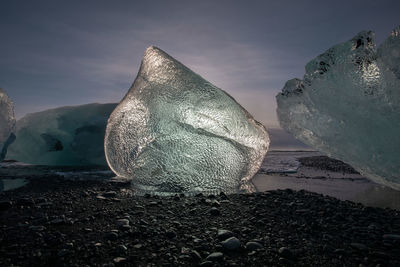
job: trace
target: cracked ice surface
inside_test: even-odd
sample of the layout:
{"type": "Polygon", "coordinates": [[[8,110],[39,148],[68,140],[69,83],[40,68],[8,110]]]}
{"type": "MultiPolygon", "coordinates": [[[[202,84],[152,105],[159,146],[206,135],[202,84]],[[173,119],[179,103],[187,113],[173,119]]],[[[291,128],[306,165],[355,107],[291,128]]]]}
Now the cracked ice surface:
{"type": "Polygon", "coordinates": [[[377,50],[374,41],[374,34],[370,31],[363,31],[350,40],[332,47],[306,65],[306,73],[303,80],[295,79],[289,80],[277,97],[278,106],[277,113],[282,127],[293,134],[296,138],[322,152],[348,163],[364,175],[374,181],[391,187],[400,190],[400,36],[400,27],[397,27],[381,46],[377,50]]]}
{"type": "Polygon", "coordinates": [[[130,90],[110,116],[107,127],[105,141],[106,158],[112,170],[119,176],[133,179],[133,183],[138,189],[155,193],[164,194],[180,192],[192,193],[201,192],[235,191],[248,182],[260,167],[269,145],[269,137],[264,127],[259,123],[230,96],[201,77],[161,50],[155,47],[149,47],[146,51],[138,74],[130,90]]]}
{"type": "Polygon", "coordinates": [[[4,159],[7,152],[7,147],[16,139],[14,134],[15,130],[15,123],[16,123],[14,115],[14,108],[13,103],[4,90],[0,88],[0,161],[4,159]]]}

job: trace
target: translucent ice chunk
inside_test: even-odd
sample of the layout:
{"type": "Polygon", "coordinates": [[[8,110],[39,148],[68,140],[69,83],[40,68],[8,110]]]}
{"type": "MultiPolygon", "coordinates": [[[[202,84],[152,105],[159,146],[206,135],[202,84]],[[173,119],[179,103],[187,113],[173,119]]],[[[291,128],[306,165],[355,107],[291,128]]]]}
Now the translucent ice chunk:
{"type": "Polygon", "coordinates": [[[361,173],[376,182],[400,189],[400,38],[400,29],[398,26],[382,45],[376,51],[373,32],[367,31],[361,32],[349,41],[335,46],[313,60],[306,65],[306,73],[303,80],[294,79],[287,82],[281,93],[277,95],[278,108],[277,113],[282,127],[290,132],[301,141],[327,154],[350,164],[361,173]]]}
{"type": "Polygon", "coordinates": [[[15,130],[15,125],[14,108],[13,103],[4,90],[0,88],[0,161],[4,159],[7,152],[8,146],[16,139],[14,134],[15,130]]]}
{"type": "Polygon", "coordinates": [[[156,193],[199,192],[235,191],[245,182],[249,181],[259,168],[266,153],[269,143],[268,135],[264,127],[259,123],[230,96],[201,77],[156,47],[149,47],[146,51],[138,74],[130,90],[111,115],[107,125],[105,144],[106,157],[110,167],[117,175],[128,178],[133,178],[134,185],[139,189],[156,193]]]}
{"type": "Polygon", "coordinates": [[[104,138],[107,119],[117,104],[88,104],[86,105],[62,107],[29,114],[17,121],[16,141],[9,148],[7,157],[13,159],[26,163],[46,165],[106,165],[104,150],[104,138]]]}

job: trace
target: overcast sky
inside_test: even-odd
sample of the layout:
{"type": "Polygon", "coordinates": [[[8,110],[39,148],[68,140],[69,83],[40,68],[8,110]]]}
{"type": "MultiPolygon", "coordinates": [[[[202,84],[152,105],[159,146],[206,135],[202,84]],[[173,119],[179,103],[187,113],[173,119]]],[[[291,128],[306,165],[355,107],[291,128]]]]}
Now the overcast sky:
{"type": "Polygon", "coordinates": [[[214,84],[230,94],[261,122],[268,126],[277,126],[275,96],[288,79],[304,76],[304,67],[306,63],[333,45],[350,39],[361,30],[375,30],[378,45],[386,38],[394,27],[400,24],[400,1],[321,1],[250,1],[199,1],[155,1],[100,1],[81,1],[0,0],[0,87],[6,90],[15,103],[15,112],[18,118],[27,113],[64,105],[74,105],[95,102],[119,102],[129,89],[136,75],[145,49],[152,44],[159,47],[214,84]]]}

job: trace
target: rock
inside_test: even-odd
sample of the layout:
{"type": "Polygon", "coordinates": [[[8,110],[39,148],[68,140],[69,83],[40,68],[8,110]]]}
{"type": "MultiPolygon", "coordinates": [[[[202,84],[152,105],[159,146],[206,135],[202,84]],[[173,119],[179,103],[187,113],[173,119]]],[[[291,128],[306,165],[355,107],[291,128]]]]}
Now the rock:
{"type": "Polygon", "coordinates": [[[10,201],[0,201],[0,211],[3,211],[8,209],[12,207],[12,202],[10,201]]]}
{"type": "Polygon", "coordinates": [[[366,245],[359,243],[351,243],[350,246],[359,250],[366,250],[368,249],[366,245]]]}
{"type": "Polygon", "coordinates": [[[61,249],[57,254],[59,257],[63,257],[71,253],[71,251],[67,249],[61,249]]]}
{"type": "Polygon", "coordinates": [[[209,211],[210,215],[215,216],[217,216],[221,214],[218,208],[214,207],[212,207],[209,211]]]}
{"type": "Polygon", "coordinates": [[[38,231],[38,232],[46,230],[46,226],[45,228],[43,225],[40,225],[36,226],[30,226],[29,229],[33,231],[38,231]]]}
{"type": "Polygon", "coordinates": [[[346,254],[346,251],[343,249],[335,249],[333,252],[333,253],[338,254],[346,254]]]}
{"type": "Polygon", "coordinates": [[[21,198],[17,200],[16,203],[17,205],[24,206],[33,206],[35,203],[33,199],[31,198],[21,198]]]}
{"type": "Polygon", "coordinates": [[[176,232],[173,230],[169,230],[166,232],[166,236],[171,239],[176,237],[176,232]]]}
{"type": "Polygon", "coordinates": [[[205,261],[201,263],[200,266],[205,267],[210,267],[214,266],[214,263],[211,261],[205,261]]]}
{"type": "Polygon", "coordinates": [[[122,257],[117,257],[113,259],[113,262],[116,263],[121,263],[126,262],[126,258],[122,257]]]}
{"type": "Polygon", "coordinates": [[[195,250],[192,250],[190,253],[190,255],[194,262],[200,262],[202,259],[201,255],[195,250]]]}
{"type": "Polygon", "coordinates": [[[241,245],[240,240],[235,237],[231,237],[221,242],[222,247],[227,250],[237,250],[239,249],[241,245]]]}
{"type": "Polygon", "coordinates": [[[110,191],[103,193],[102,196],[108,198],[112,198],[117,196],[117,193],[114,191],[110,191]]]}
{"type": "Polygon", "coordinates": [[[280,255],[285,258],[288,259],[292,259],[294,255],[293,254],[293,253],[289,248],[285,247],[280,247],[278,251],[279,255],[280,255]]]}
{"type": "Polygon", "coordinates": [[[49,220],[49,224],[56,225],[64,224],[65,222],[65,218],[56,218],[54,219],[50,221],[49,220]]]}
{"type": "Polygon", "coordinates": [[[393,240],[400,241],[400,235],[398,234],[385,234],[381,237],[384,239],[389,240],[393,240]]]}
{"type": "Polygon", "coordinates": [[[118,237],[119,237],[117,233],[113,232],[110,232],[105,235],[105,239],[113,241],[118,239],[118,237]]]}
{"type": "Polygon", "coordinates": [[[219,229],[217,235],[218,239],[223,240],[224,240],[230,237],[233,237],[234,235],[231,231],[223,229],[219,229]]]}
{"type": "Polygon", "coordinates": [[[127,219],[119,219],[116,221],[116,225],[119,227],[125,226],[128,225],[129,227],[129,220],[127,219]]]}
{"type": "Polygon", "coordinates": [[[118,245],[116,248],[116,252],[121,255],[126,254],[128,249],[127,248],[125,245],[118,245]]]}
{"type": "Polygon", "coordinates": [[[207,256],[206,260],[208,261],[215,262],[220,262],[222,261],[224,257],[223,253],[219,252],[216,252],[212,253],[208,256],[207,256]]]}
{"type": "Polygon", "coordinates": [[[263,244],[262,246],[261,244],[257,242],[253,242],[251,241],[252,242],[247,242],[245,246],[247,250],[252,251],[259,250],[257,249],[261,249],[263,248],[263,244]]]}

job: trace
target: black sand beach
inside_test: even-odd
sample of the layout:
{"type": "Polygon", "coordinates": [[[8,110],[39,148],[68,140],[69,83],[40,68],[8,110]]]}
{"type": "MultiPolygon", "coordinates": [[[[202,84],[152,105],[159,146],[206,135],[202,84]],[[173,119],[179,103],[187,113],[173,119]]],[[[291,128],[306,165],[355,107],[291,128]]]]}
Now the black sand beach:
{"type": "MultiPolygon", "coordinates": [[[[249,194],[205,196],[201,195],[190,197],[178,195],[172,197],[134,196],[130,184],[104,179],[81,180],[77,177],[66,179],[52,172],[45,175],[46,168],[24,177],[29,179],[29,183],[21,188],[0,193],[0,266],[189,266],[193,265],[212,266],[400,266],[400,212],[396,210],[369,207],[306,191],[278,190],[249,194]]],[[[8,173],[17,179],[15,169],[1,168],[2,178],[8,173]]],[[[324,168],[324,161],[314,157],[314,165],[324,168]]],[[[107,171],[98,170],[99,175],[108,176],[107,171]]]]}

